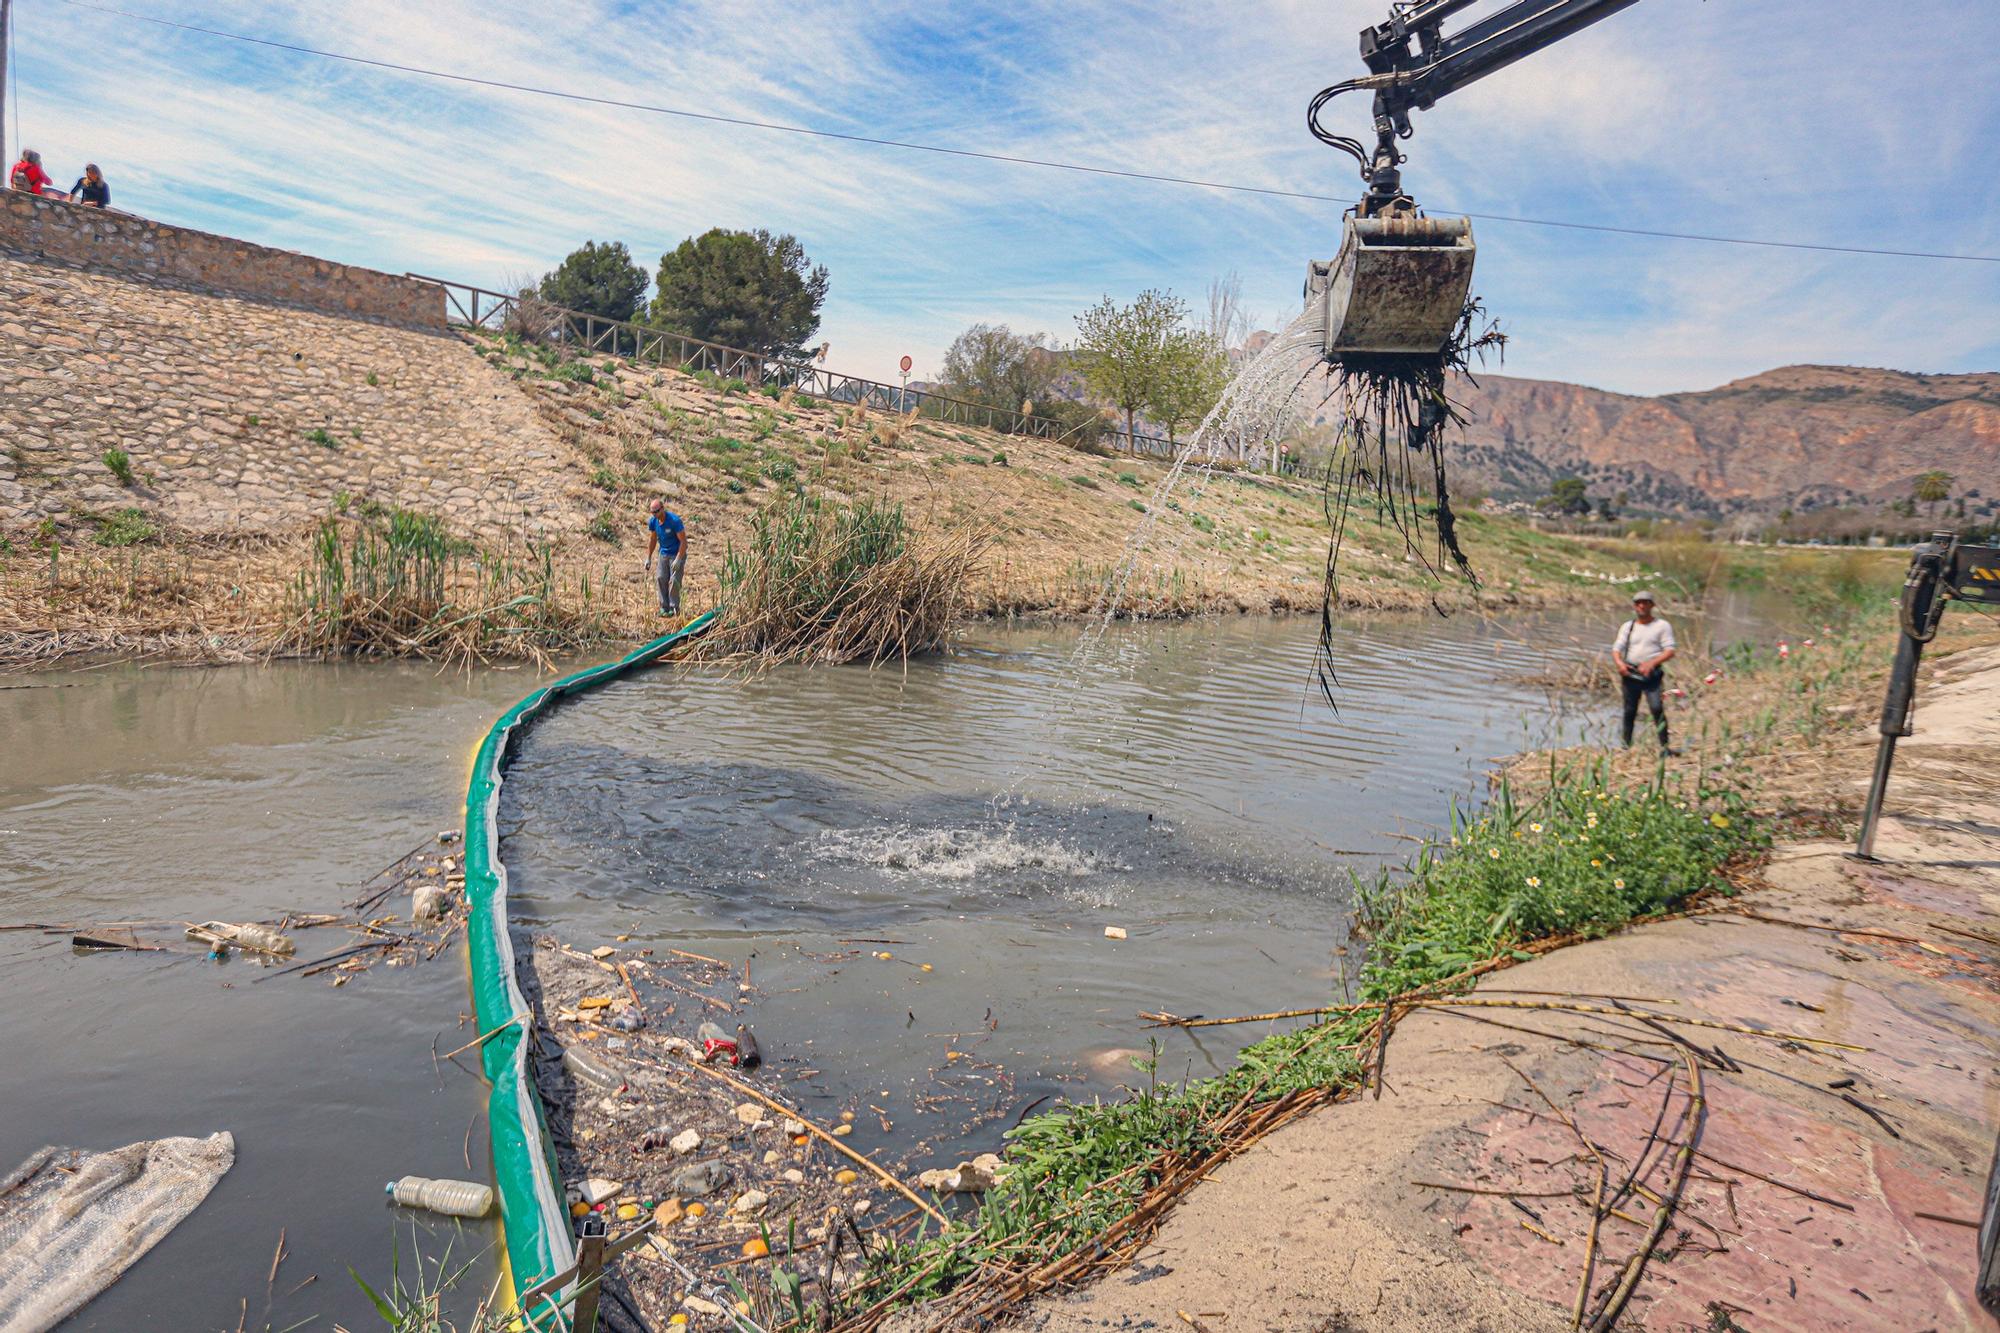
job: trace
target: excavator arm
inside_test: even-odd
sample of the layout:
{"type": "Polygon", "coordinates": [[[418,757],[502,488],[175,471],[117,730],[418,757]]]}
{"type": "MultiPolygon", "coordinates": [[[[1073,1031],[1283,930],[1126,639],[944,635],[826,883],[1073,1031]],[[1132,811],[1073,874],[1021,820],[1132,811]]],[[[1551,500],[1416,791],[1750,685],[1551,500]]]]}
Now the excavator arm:
{"type": "Polygon", "coordinates": [[[1373,115],[1378,144],[1367,166],[1371,197],[1384,203],[1401,193],[1396,167],[1403,159],[1395,141],[1412,137],[1411,111],[1433,107],[1439,99],[1634,4],[1638,0],[1519,0],[1448,35],[1441,28],[1445,20],[1478,0],[1423,0],[1394,6],[1388,22],[1361,30],[1360,53],[1371,74],[1355,83],[1375,91],[1373,115]]]}
{"type": "Polygon", "coordinates": [[[1637,0],[1518,0],[1448,34],[1443,23],[1480,0],[1410,0],[1393,5],[1388,20],[1360,32],[1360,54],[1370,73],[1321,90],[1308,109],[1308,126],[1316,138],[1355,157],[1369,188],[1346,221],[1340,252],[1332,263],[1313,262],[1307,277],[1307,298],[1325,300],[1326,356],[1337,362],[1370,355],[1428,355],[1440,351],[1457,326],[1468,295],[1475,249],[1468,218],[1423,218],[1401,185],[1399,142],[1412,137],[1411,111],[1431,108],[1441,98],[1625,8],[1637,0]],[[1373,91],[1374,148],[1322,128],[1318,115],[1333,98],[1350,91],[1373,91]]]}

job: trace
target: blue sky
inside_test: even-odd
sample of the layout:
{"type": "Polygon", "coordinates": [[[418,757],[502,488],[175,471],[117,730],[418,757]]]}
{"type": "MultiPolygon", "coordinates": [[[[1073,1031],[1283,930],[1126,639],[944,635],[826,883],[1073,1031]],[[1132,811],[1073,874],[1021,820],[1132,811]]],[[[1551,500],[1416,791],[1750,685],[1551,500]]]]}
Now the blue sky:
{"type": "MultiPolygon", "coordinates": [[[[981,319],[1072,338],[1074,314],[1098,298],[1161,285],[1197,302],[1210,279],[1234,269],[1267,327],[1295,311],[1306,260],[1333,253],[1340,207],[974,161],[668,118],[388,73],[165,29],[51,0],[16,0],[19,125],[10,104],[9,151],[26,138],[65,185],[88,158],[104,166],[122,208],[389,271],[431,272],[489,286],[546,269],[582,240],[624,240],[647,267],[682,238],[715,225],[792,231],[833,275],[822,331],[838,368],[889,379],[906,351],[923,377],[962,327],[981,319]]],[[[401,63],[831,130],[1346,196],[1360,191],[1350,163],[1306,135],[1302,110],[1321,85],[1359,72],[1354,33],[1386,12],[1385,0],[1176,3],[820,3],[399,0],[121,0],[129,10],[401,63]]],[[[1987,77],[2000,42],[2000,4],[1939,0],[1648,0],[1419,114],[1405,183],[1427,207],[1864,246],[2000,254],[2000,82],[1987,77]]],[[[1937,372],[2000,369],[2000,265],[1817,254],[1601,235],[1480,222],[1477,290],[1513,335],[1504,371],[1645,393],[1704,388],[1781,364],[1814,360],[1937,372]]],[[[1365,101],[1349,96],[1329,119],[1350,134],[1365,130],[1365,101]]]]}

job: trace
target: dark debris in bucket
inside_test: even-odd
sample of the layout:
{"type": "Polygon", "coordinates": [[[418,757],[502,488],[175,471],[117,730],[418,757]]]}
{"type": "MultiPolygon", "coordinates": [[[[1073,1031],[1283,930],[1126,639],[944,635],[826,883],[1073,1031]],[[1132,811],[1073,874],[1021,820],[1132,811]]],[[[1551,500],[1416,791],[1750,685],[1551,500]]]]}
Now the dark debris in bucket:
{"type": "Polygon", "coordinates": [[[1359,502],[1369,505],[1402,536],[1405,550],[1438,583],[1453,567],[1475,588],[1479,581],[1458,539],[1445,462],[1445,444],[1466,421],[1462,408],[1448,394],[1450,376],[1470,375],[1473,363],[1503,352],[1506,338],[1476,298],[1467,303],[1449,340],[1436,354],[1344,354],[1332,364],[1328,402],[1335,403],[1346,427],[1324,479],[1323,502],[1331,526],[1315,670],[1318,683],[1331,704],[1336,680],[1332,656],[1333,615],[1337,602],[1337,574],[1343,536],[1359,502]]]}

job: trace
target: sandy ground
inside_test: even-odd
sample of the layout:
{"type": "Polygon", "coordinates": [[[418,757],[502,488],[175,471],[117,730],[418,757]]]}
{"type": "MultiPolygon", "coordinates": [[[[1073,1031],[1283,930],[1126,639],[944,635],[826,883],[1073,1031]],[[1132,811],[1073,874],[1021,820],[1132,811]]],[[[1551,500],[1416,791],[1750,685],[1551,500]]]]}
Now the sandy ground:
{"type": "Polygon", "coordinates": [[[1404,1020],[1388,1048],[1385,1093],[1333,1107],[1267,1139],[1193,1191],[1134,1265],[1077,1294],[1048,1295],[1023,1314],[1022,1326],[1050,1333],[1105,1329],[1316,1330],[1566,1329],[1585,1267],[1596,1167],[1580,1139],[1601,1152],[1620,1213],[1601,1225],[1587,1300],[1593,1310],[1642,1248],[1655,1197],[1669,1192],[1691,1112],[1689,1061],[1698,1062],[1704,1105],[1684,1196],[1641,1275],[1619,1327],[1704,1330],[1992,1328],[1973,1300],[1974,1230],[2000,1112],[2000,875],[2000,648],[1958,654],[1919,696],[1915,736],[1902,743],[1874,866],[1846,860],[1844,843],[1781,845],[1758,888],[1734,905],[1796,926],[1719,913],[1667,922],[1563,951],[1506,972],[1478,994],[1527,1006],[1546,1002],[1532,992],[1649,998],[1588,1001],[1811,1037],[1860,1049],[1526,1007],[1422,1011],[1404,1020]]]}

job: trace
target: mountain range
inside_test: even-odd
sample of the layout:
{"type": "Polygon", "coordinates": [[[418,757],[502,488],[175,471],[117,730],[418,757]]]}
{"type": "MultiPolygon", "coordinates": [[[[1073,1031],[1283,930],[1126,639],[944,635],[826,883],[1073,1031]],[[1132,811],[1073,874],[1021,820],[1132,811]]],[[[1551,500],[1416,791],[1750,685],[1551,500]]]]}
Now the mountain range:
{"type": "Polygon", "coordinates": [[[1916,476],[1932,469],[1953,474],[1957,495],[2000,489],[2000,373],[1926,374],[1856,367],[1797,365],[1776,369],[1707,390],[1642,398],[1565,383],[1486,374],[1462,379],[1452,394],[1468,418],[1462,441],[1451,449],[1455,469],[1502,498],[1532,499],[1544,495],[1558,476],[1582,477],[1596,496],[1626,492],[1632,506],[1670,513],[1716,513],[1742,509],[1813,508],[1852,502],[1883,502],[1908,497],[1916,476]]]}

